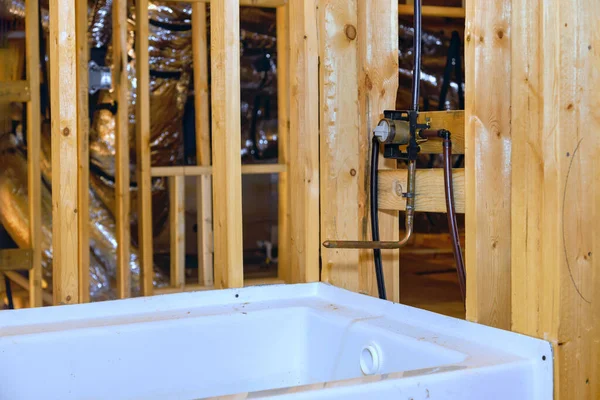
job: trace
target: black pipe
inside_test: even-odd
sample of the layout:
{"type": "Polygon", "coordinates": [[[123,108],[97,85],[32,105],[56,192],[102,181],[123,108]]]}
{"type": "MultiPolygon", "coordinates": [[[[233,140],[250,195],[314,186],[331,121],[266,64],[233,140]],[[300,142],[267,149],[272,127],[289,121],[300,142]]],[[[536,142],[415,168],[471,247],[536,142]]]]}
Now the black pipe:
{"type": "Polygon", "coordinates": [[[14,309],[14,305],[12,292],[11,283],[10,279],[5,275],[4,278],[5,280],[6,294],[8,302],[8,309],[14,309]]]}
{"type": "MultiPolygon", "coordinates": [[[[379,241],[378,200],[377,191],[378,193],[378,170],[379,142],[377,137],[373,136],[372,143],[372,150],[370,176],[370,207],[371,221],[372,241],[379,241]]],[[[381,249],[373,249],[373,253],[376,276],[379,298],[386,300],[386,294],[385,283],[382,264],[381,249]]]]}
{"type": "Polygon", "coordinates": [[[418,111],[419,105],[419,93],[421,65],[422,41],[422,28],[421,21],[422,17],[421,12],[421,0],[414,0],[414,31],[413,40],[414,62],[413,70],[412,93],[412,111],[418,111]]]}

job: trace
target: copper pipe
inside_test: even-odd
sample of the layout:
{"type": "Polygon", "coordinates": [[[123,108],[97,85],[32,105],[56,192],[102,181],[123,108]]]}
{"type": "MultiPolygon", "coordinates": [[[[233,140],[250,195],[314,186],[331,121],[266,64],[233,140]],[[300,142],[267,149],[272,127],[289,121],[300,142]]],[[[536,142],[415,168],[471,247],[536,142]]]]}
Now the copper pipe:
{"type": "Polygon", "coordinates": [[[466,299],[466,277],[463,258],[459,239],[459,235],[454,202],[452,171],[452,144],[450,138],[450,133],[442,130],[439,136],[443,138],[443,153],[444,175],[447,212],[448,223],[453,245],[454,256],[456,264],[459,284],[463,301],[466,299]]]}
{"type": "Polygon", "coordinates": [[[425,130],[421,130],[418,134],[421,138],[426,139],[440,138],[440,130],[427,129],[425,130]]]}
{"type": "Polygon", "coordinates": [[[407,185],[408,183],[408,190],[405,195],[407,199],[406,205],[405,222],[406,231],[404,237],[399,241],[324,241],[323,246],[327,248],[348,249],[399,249],[405,246],[408,242],[413,232],[415,205],[415,191],[416,169],[416,161],[412,160],[409,162],[407,185]]]}

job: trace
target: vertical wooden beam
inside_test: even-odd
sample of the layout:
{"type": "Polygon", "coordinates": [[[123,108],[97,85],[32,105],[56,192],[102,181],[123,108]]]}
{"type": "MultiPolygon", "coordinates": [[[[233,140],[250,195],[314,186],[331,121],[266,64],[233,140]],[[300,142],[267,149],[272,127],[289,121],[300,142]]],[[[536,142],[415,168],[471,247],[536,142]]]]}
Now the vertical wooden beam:
{"type": "Polygon", "coordinates": [[[76,8],[75,0],[51,0],[49,4],[50,17],[49,26],[49,34],[51,61],[50,66],[51,119],[52,139],[52,175],[53,243],[53,295],[55,304],[70,304],[79,302],[79,247],[78,200],[79,140],[77,108],[77,96],[78,92],[77,79],[76,8]]]}
{"type": "MultiPolygon", "coordinates": [[[[194,78],[196,142],[197,164],[201,166],[210,166],[211,162],[210,157],[211,150],[210,143],[210,122],[208,72],[208,52],[206,14],[206,3],[192,3],[192,39],[194,78]]],[[[198,281],[205,286],[212,286],[214,281],[213,277],[213,239],[212,206],[212,175],[202,175],[197,177],[197,211],[198,255],[198,281]]]]}
{"type": "Polygon", "coordinates": [[[182,287],[185,283],[185,195],[184,176],[169,177],[169,194],[170,202],[169,206],[170,234],[170,282],[172,287],[182,287]]]}
{"type": "Polygon", "coordinates": [[[131,282],[129,265],[130,251],[130,205],[129,182],[129,151],[128,128],[128,89],[127,66],[127,0],[113,0],[113,38],[112,42],[113,54],[113,88],[118,106],[115,118],[115,209],[117,252],[117,294],[119,298],[127,298],[131,296],[131,282]]]}
{"type": "Polygon", "coordinates": [[[214,182],[213,193],[214,215],[215,268],[215,284],[216,288],[243,287],[242,203],[241,160],[239,151],[241,142],[240,92],[239,12],[239,0],[223,0],[212,3],[210,12],[211,24],[211,57],[212,133],[213,175],[214,182]]]}
{"type": "MultiPolygon", "coordinates": [[[[398,39],[397,0],[372,0],[370,1],[358,1],[358,55],[360,126],[358,180],[360,235],[361,240],[371,240],[369,211],[368,190],[370,163],[370,149],[372,133],[384,110],[395,108],[398,83],[398,39]]],[[[399,301],[399,251],[382,251],[384,271],[388,300],[399,301]]],[[[359,291],[377,297],[376,281],[373,264],[372,251],[361,251],[359,269],[359,291]]],[[[399,236],[398,212],[390,211],[379,212],[380,236],[382,240],[398,240],[399,236]]],[[[379,169],[392,169],[396,167],[395,160],[386,160],[381,157],[379,169]]]]}
{"type": "Polygon", "coordinates": [[[278,163],[286,165],[286,171],[279,174],[278,193],[278,274],[279,278],[287,282],[291,280],[290,249],[291,245],[290,216],[290,172],[289,151],[290,97],[289,82],[290,57],[289,5],[276,8],[277,61],[278,127],[278,163]]]}
{"type": "Polygon", "coordinates": [[[509,0],[492,2],[484,0],[467,0],[465,37],[466,95],[465,125],[466,133],[465,153],[466,219],[467,319],[505,329],[510,329],[511,314],[511,274],[510,270],[511,254],[511,111],[510,62],[511,58],[510,33],[511,8],[509,0]]]}
{"type": "Polygon", "coordinates": [[[136,7],[136,66],[137,88],[136,111],[136,148],[138,199],[138,241],[140,261],[140,271],[141,293],[146,296],[151,295],[153,291],[153,247],[152,224],[151,184],[150,131],[149,56],[148,51],[148,38],[149,34],[148,15],[148,0],[137,0],[136,7]]]}
{"type": "Polygon", "coordinates": [[[29,284],[30,307],[39,307],[43,305],[42,294],[42,268],[41,259],[42,253],[41,242],[42,238],[41,225],[41,181],[40,158],[41,144],[40,140],[41,126],[41,111],[39,90],[40,84],[39,31],[39,12],[37,0],[26,0],[26,44],[27,80],[30,88],[31,98],[27,105],[27,135],[28,153],[27,157],[28,173],[29,221],[30,246],[32,250],[32,267],[30,271],[29,284]]]}
{"type": "Polygon", "coordinates": [[[597,28],[600,6],[597,1],[553,0],[533,3],[522,0],[512,0],[512,128],[513,132],[512,223],[512,327],[515,331],[550,340],[554,346],[555,399],[598,399],[600,395],[600,238],[597,227],[600,223],[600,116],[598,94],[590,89],[599,86],[600,40],[597,28]]]}
{"type": "Polygon", "coordinates": [[[89,133],[88,100],[89,95],[88,80],[88,60],[89,56],[88,35],[88,8],[86,2],[77,2],[76,7],[77,57],[77,69],[78,91],[77,95],[78,119],[78,129],[79,135],[78,139],[79,155],[78,211],[80,215],[79,222],[79,235],[80,239],[79,252],[79,303],[90,302],[89,282],[90,278],[89,263],[90,252],[89,237],[89,133]]]}
{"type": "Polygon", "coordinates": [[[318,48],[316,2],[312,0],[289,0],[290,28],[290,139],[290,192],[294,194],[290,212],[291,246],[290,256],[291,274],[291,282],[311,282],[320,280],[319,267],[320,232],[319,215],[319,89],[318,68],[318,48]]]}
{"type": "MultiPolygon", "coordinates": [[[[356,240],[360,233],[359,218],[352,211],[357,209],[360,182],[358,173],[360,140],[359,121],[357,43],[357,2],[353,0],[322,0],[319,5],[320,78],[321,122],[320,151],[321,239],[356,240]]],[[[329,249],[322,247],[322,280],[353,291],[359,291],[358,273],[359,250],[329,249]]]]}

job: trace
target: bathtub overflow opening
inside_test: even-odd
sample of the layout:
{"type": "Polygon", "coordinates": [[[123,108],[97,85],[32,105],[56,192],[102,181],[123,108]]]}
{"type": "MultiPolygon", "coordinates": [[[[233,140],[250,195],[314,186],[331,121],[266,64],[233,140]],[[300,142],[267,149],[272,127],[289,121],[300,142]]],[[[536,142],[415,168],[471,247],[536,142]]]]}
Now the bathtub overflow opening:
{"type": "Polygon", "coordinates": [[[361,370],[364,375],[372,375],[376,374],[379,370],[380,366],[380,355],[379,350],[376,345],[370,344],[372,345],[365,346],[361,352],[360,359],[360,366],[361,370]]]}

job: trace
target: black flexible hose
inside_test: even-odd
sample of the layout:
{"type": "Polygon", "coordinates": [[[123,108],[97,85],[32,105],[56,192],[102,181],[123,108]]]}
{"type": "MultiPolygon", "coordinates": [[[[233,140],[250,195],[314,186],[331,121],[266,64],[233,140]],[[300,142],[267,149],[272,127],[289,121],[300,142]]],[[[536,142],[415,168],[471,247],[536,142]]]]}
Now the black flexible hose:
{"type": "MultiPolygon", "coordinates": [[[[371,221],[372,241],[379,241],[378,200],[377,192],[378,190],[378,172],[379,142],[377,137],[373,136],[372,143],[372,150],[370,174],[370,207],[371,221]]],[[[379,299],[386,299],[386,293],[384,277],[382,264],[381,249],[374,249],[373,253],[376,276],[379,299]]]]}
{"type": "Polygon", "coordinates": [[[11,283],[10,279],[5,275],[4,278],[5,280],[6,294],[8,302],[8,309],[14,309],[14,305],[12,292],[11,283]]]}

